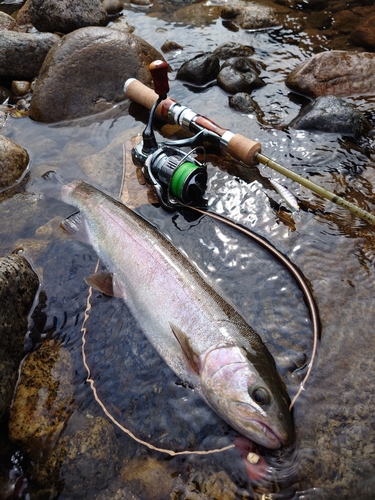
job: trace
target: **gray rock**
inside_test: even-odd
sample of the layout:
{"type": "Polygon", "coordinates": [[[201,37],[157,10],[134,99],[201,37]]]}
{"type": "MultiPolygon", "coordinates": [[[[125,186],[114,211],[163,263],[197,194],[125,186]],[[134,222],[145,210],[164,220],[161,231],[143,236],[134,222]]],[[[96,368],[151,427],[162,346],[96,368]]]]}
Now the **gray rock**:
{"type": "Polygon", "coordinates": [[[10,139],[0,135],[0,192],[14,185],[14,184],[22,175],[25,171],[29,162],[29,156],[26,150],[10,139]]]}
{"type": "Polygon", "coordinates": [[[329,52],[323,52],[315,55],[296,67],[288,76],[285,83],[291,90],[314,98],[324,95],[346,96],[360,94],[375,94],[375,53],[363,52],[351,52],[334,50],[329,52]]]}
{"type": "Polygon", "coordinates": [[[176,78],[182,80],[198,85],[204,85],[216,79],[220,69],[220,65],[219,58],[215,55],[211,53],[204,53],[196,56],[192,59],[184,63],[178,70],[176,78]]]}
{"type": "Polygon", "coordinates": [[[334,96],[322,96],[303,107],[299,115],[290,123],[290,127],[295,129],[310,130],[317,130],[325,132],[329,132],[353,135],[360,135],[370,130],[371,125],[362,113],[353,105],[343,100],[334,96]]]}
{"type": "Polygon", "coordinates": [[[265,85],[265,83],[258,75],[258,73],[251,64],[242,67],[243,72],[235,66],[229,65],[223,66],[218,75],[217,78],[218,85],[224,90],[230,94],[235,94],[239,92],[244,92],[249,93],[253,90],[261,87],[265,85]]]}
{"type": "Polygon", "coordinates": [[[240,44],[236,42],[228,42],[221,45],[214,50],[213,54],[217,56],[222,60],[226,60],[233,57],[238,57],[242,56],[246,57],[250,56],[254,54],[254,50],[249,46],[240,44]]]}
{"type": "Polygon", "coordinates": [[[256,29],[273,27],[280,24],[276,17],[275,12],[272,8],[252,2],[248,2],[245,7],[243,4],[233,4],[226,6],[222,9],[221,16],[224,19],[229,19],[234,23],[243,29],[256,29]]]}
{"type": "Polygon", "coordinates": [[[248,93],[240,92],[229,98],[229,103],[230,107],[234,109],[243,113],[254,113],[258,115],[263,116],[263,114],[259,106],[251,97],[248,93]]]}
{"type": "Polygon", "coordinates": [[[50,33],[27,33],[12,31],[0,30],[0,76],[15,79],[26,80],[31,79],[37,75],[47,54],[51,48],[60,38],[50,33]]]}
{"type": "Polygon", "coordinates": [[[0,417],[5,413],[11,402],[18,374],[18,369],[23,356],[24,339],[27,332],[28,320],[28,315],[39,285],[38,277],[26,260],[20,255],[12,254],[0,259],[0,374],[0,417]]]}
{"type": "Polygon", "coordinates": [[[133,77],[138,79],[147,85],[151,85],[151,76],[147,66],[155,59],[163,59],[162,55],[144,40],[132,34],[108,28],[94,27],[89,27],[77,30],[65,36],[49,53],[41,69],[34,91],[30,109],[30,117],[35,120],[48,123],[90,115],[104,110],[125,99],[124,84],[128,78],[133,77]]]}
{"type": "Polygon", "coordinates": [[[108,17],[107,13],[101,4],[100,0],[28,0],[28,10],[30,21],[39,31],[46,32],[54,32],[69,33],[77,29],[89,26],[105,26],[108,22],[108,17]]]}

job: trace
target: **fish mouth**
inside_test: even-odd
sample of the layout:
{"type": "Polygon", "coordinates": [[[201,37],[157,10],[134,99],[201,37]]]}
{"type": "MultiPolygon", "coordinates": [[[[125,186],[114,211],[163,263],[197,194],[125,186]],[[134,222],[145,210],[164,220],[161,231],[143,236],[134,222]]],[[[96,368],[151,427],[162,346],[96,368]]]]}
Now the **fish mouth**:
{"type": "MultiPolygon", "coordinates": [[[[277,449],[281,447],[285,439],[273,429],[263,421],[253,417],[249,415],[242,415],[242,419],[247,422],[251,423],[251,428],[252,435],[249,434],[248,437],[255,442],[267,448],[272,449],[277,449]]],[[[242,432],[246,434],[245,428],[242,432]]],[[[241,408],[242,405],[237,405],[241,408]]]]}
{"type": "Polygon", "coordinates": [[[283,443],[283,440],[276,432],[263,422],[258,421],[253,419],[252,421],[257,424],[260,428],[262,432],[264,432],[266,439],[271,443],[272,441],[273,445],[271,447],[269,443],[266,447],[273,449],[277,449],[281,447],[283,443]]]}

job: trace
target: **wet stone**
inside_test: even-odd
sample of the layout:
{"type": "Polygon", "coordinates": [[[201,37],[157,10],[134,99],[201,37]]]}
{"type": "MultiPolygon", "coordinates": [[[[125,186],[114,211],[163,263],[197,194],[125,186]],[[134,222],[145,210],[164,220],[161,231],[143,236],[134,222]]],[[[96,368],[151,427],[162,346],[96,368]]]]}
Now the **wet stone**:
{"type": "Polygon", "coordinates": [[[230,94],[235,94],[239,92],[244,92],[249,93],[253,90],[261,87],[265,85],[265,82],[260,78],[255,70],[250,65],[247,71],[241,71],[230,65],[224,65],[220,71],[217,78],[218,85],[224,90],[230,94]]]}
{"type": "Polygon", "coordinates": [[[226,60],[233,57],[239,57],[243,56],[247,57],[253,55],[254,55],[254,51],[252,47],[235,42],[228,42],[221,45],[214,50],[213,54],[218,57],[222,60],[226,60]]]}
{"type": "Polygon", "coordinates": [[[7,188],[12,187],[22,175],[25,171],[29,162],[29,156],[26,150],[24,149],[12,140],[4,136],[0,136],[0,192],[7,188]]]}
{"type": "Polygon", "coordinates": [[[279,23],[276,17],[274,10],[269,7],[255,3],[250,2],[244,6],[243,4],[232,4],[223,8],[220,16],[224,19],[230,19],[230,21],[243,29],[256,29],[273,27],[279,25],[279,23]]]}
{"type": "Polygon", "coordinates": [[[315,55],[296,67],[288,76],[285,82],[288,88],[299,93],[315,98],[322,95],[334,95],[339,97],[361,94],[375,94],[375,54],[367,52],[351,52],[336,50],[328,52],[323,52],[315,55]]]}
{"type": "Polygon", "coordinates": [[[28,12],[30,20],[37,30],[43,32],[50,32],[69,33],[77,29],[88,26],[105,26],[108,22],[108,16],[105,10],[102,6],[100,0],[50,0],[46,2],[43,0],[28,0],[28,12]]]}
{"type": "Polygon", "coordinates": [[[0,374],[0,418],[9,407],[17,379],[19,364],[23,357],[24,341],[27,331],[29,313],[39,286],[39,279],[25,258],[19,255],[13,254],[0,259],[0,374]]]}
{"type": "Polygon", "coordinates": [[[42,450],[46,453],[54,447],[72,412],[73,395],[72,374],[72,362],[70,353],[55,341],[45,341],[37,351],[33,352],[26,357],[22,365],[20,377],[10,415],[9,422],[9,436],[12,441],[21,444],[22,448],[29,453],[32,460],[39,462],[42,450]]]}
{"type": "Polygon", "coordinates": [[[15,20],[9,15],[4,12],[1,12],[0,10],[0,30],[11,30],[15,28],[17,24],[15,20]]]}
{"type": "Polygon", "coordinates": [[[229,98],[229,103],[230,107],[234,109],[243,113],[254,113],[259,116],[264,116],[259,106],[251,97],[248,93],[241,92],[236,94],[229,98]]]}
{"type": "Polygon", "coordinates": [[[37,469],[38,483],[48,485],[53,481],[56,485],[63,484],[64,494],[81,494],[83,490],[88,497],[94,497],[94,493],[107,487],[109,483],[116,475],[118,463],[118,451],[116,437],[113,427],[105,418],[93,415],[89,412],[81,413],[75,412],[71,417],[67,426],[61,438],[50,454],[47,461],[38,465],[37,469]]]}
{"type": "Polygon", "coordinates": [[[118,102],[125,100],[124,83],[129,77],[134,77],[147,85],[151,86],[151,77],[147,67],[154,60],[163,58],[159,52],[146,42],[135,35],[114,29],[97,27],[89,27],[77,30],[65,36],[49,53],[41,69],[34,91],[30,109],[30,116],[33,120],[49,123],[91,115],[113,107],[118,102]]]}
{"type": "Polygon", "coordinates": [[[371,51],[375,51],[375,13],[369,17],[361,21],[361,22],[351,34],[351,39],[354,43],[364,47],[371,51]]]}
{"type": "Polygon", "coordinates": [[[123,5],[121,1],[119,0],[104,0],[101,2],[102,6],[108,14],[113,15],[119,13],[123,9],[123,5]]]}
{"type": "Polygon", "coordinates": [[[153,458],[146,455],[143,457],[134,459],[123,467],[120,473],[124,481],[128,482],[130,486],[138,495],[149,500],[161,500],[169,497],[174,484],[173,469],[167,461],[160,462],[153,458]],[[157,483],[158,489],[154,488],[157,483]]]}
{"type": "Polygon", "coordinates": [[[180,67],[177,73],[177,79],[183,80],[196,85],[203,85],[215,80],[219,72],[220,66],[219,58],[211,53],[204,53],[206,54],[201,54],[186,62],[180,67]]]}
{"type": "Polygon", "coordinates": [[[14,94],[18,96],[22,96],[24,95],[30,90],[31,86],[30,82],[26,81],[15,81],[17,80],[13,81],[11,85],[11,89],[14,94]]]}
{"type": "Polygon", "coordinates": [[[166,53],[179,50],[183,50],[184,47],[179,44],[176,42],[169,40],[167,40],[161,47],[161,49],[163,53],[166,53]]]}
{"type": "Polygon", "coordinates": [[[372,127],[363,114],[353,105],[341,99],[334,96],[322,96],[303,107],[299,115],[289,124],[291,128],[305,130],[317,130],[327,132],[339,133],[353,135],[360,135],[369,131],[372,127]]]}
{"type": "Polygon", "coordinates": [[[0,76],[16,79],[30,79],[38,75],[40,69],[47,54],[51,48],[60,38],[50,33],[27,33],[12,31],[0,30],[0,76]]]}

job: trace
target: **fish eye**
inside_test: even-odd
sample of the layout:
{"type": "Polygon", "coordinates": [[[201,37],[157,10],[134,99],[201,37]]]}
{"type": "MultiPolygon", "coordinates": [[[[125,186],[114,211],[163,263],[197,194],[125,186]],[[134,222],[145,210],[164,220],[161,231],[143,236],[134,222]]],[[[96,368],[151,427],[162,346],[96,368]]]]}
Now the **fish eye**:
{"type": "Polygon", "coordinates": [[[257,387],[249,391],[250,396],[258,405],[263,406],[269,405],[271,400],[271,396],[268,390],[262,387],[257,387]]]}

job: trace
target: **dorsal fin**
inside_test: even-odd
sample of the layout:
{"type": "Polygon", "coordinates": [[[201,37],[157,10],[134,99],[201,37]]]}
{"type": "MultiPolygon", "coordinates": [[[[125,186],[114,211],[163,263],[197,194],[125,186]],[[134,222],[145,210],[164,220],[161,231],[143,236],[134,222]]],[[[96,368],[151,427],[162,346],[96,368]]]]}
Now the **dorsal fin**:
{"type": "Polygon", "coordinates": [[[107,271],[100,271],[89,276],[85,278],[85,281],[88,285],[97,290],[100,291],[106,295],[115,297],[124,298],[123,288],[118,285],[113,275],[107,271]]]}
{"type": "Polygon", "coordinates": [[[200,369],[199,355],[196,354],[188,338],[184,332],[180,328],[173,324],[169,323],[173,333],[175,337],[179,343],[186,358],[191,368],[199,375],[200,369]]]}

